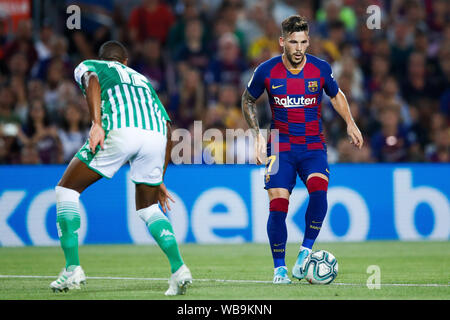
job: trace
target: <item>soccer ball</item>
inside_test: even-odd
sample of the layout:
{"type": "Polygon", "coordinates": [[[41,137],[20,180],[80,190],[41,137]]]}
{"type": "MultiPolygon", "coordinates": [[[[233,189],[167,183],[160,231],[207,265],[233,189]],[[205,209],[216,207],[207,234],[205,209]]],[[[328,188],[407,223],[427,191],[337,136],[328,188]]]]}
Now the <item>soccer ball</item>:
{"type": "Polygon", "coordinates": [[[314,284],[329,284],[337,277],[338,269],[338,264],[337,260],[334,255],[327,251],[323,250],[319,250],[311,253],[306,264],[305,269],[305,278],[309,283],[314,284]]]}

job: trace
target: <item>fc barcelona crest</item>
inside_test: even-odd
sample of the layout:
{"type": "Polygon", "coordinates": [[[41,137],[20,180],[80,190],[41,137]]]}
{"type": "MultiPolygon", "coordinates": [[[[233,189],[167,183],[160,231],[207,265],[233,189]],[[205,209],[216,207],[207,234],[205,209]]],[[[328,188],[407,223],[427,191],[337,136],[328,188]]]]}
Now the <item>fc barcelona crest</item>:
{"type": "Polygon", "coordinates": [[[318,89],[318,81],[308,81],[308,90],[311,92],[316,92],[318,89]]]}

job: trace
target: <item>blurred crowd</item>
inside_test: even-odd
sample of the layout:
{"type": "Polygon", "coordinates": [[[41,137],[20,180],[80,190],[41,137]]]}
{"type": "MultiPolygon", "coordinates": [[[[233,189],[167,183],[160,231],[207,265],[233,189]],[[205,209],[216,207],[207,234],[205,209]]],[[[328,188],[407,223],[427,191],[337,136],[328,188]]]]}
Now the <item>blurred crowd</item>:
{"type": "MultiPolygon", "coordinates": [[[[215,128],[223,132],[227,129],[248,129],[241,112],[240,100],[242,93],[256,66],[281,52],[278,42],[281,21],[293,14],[305,15],[310,25],[310,42],[309,53],[324,59],[332,65],[334,75],[347,98],[353,115],[365,139],[364,147],[359,151],[349,144],[344,123],[325,96],[322,103],[322,115],[330,163],[431,162],[450,162],[450,2],[445,0],[324,0],[320,1],[304,0],[110,0],[86,1],[59,1],[38,18],[21,20],[13,33],[6,28],[8,17],[0,13],[0,164],[67,163],[86,140],[90,126],[87,104],[73,77],[73,70],[83,59],[95,59],[99,47],[105,40],[116,39],[125,44],[129,51],[129,66],[148,77],[166,108],[176,128],[182,128],[192,131],[194,120],[201,120],[203,130],[215,128]],[[81,31],[65,28],[66,7],[74,2],[82,9],[81,31]],[[379,29],[368,29],[366,8],[376,4],[381,10],[381,24],[379,29]]],[[[257,101],[260,127],[270,127],[271,111],[265,94],[257,101]]],[[[213,155],[217,163],[223,163],[227,144],[213,155]]],[[[234,144],[247,145],[249,140],[237,138],[234,144]]],[[[253,156],[250,151],[247,161],[253,156]]]]}

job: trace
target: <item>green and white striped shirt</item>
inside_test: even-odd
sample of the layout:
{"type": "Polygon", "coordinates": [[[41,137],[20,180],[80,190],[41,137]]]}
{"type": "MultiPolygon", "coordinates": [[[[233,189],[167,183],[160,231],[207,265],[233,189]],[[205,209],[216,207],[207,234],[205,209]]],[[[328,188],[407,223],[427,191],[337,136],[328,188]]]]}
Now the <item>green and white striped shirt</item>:
{"type": "Polygon", "coordinates": [[[149,130],[154,130],[166,134],[167,130],[166,125],[166,121],[171,121],[165,109],[147,78],[143,75],[128,67],[116,61],[92,60],[85,60],[78,65],[74,71],[74,77],[85,95],[85,89],[81,79],[85,72],[89,71],[97,73],[101,89],[101,104],[102,126],[105,130],[113,130],[128,127],[134,127],[149,130]]]}

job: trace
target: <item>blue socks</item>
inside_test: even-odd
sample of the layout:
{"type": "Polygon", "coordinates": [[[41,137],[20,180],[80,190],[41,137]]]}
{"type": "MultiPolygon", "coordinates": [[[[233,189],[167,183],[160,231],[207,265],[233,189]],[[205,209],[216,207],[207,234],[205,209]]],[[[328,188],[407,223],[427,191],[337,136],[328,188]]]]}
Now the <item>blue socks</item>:
{"type": "Polygon", "coordinates": [[[328,181],[322,178],[318,177],[313,177],[307,180],[307,188],[309,192],[309,201],[307,209],[305,215],[305,233],[303,242],[302,246],[307,248],[312,249],[314,243],[320,231],[323,222],[327,212],[327,195],[328,181]]]}
{"type": "Polygon", "coordinates": [[[267,232],[268,236],[275,268],[286,265],[285,260],[285,252],[287,237],[287,231],[286,220],[288,208],[289,200],[281,198],[276,198],[278,199],[273,199],[270,203],[270,212],[267,225],[267,232]]]}
{"type": "MultiPolygon", "coordinates": [[[[327,197],[328,181],[320,177],[315,176],[308,179],[306,184],[309,194],[309,201],[305,216],[305,230],[304,239],[302,244],[302,248],[312,249],[316,239],[319,234],[323,222],[326,215],[328,206],[327,201],[327,197]]],[[[289,203],[289,199],[277,198],[270,201],[270,212],[267,224],[267,232],[271,249],[274,264],[274,268],[286,265],[285,260],[285,253],[287,238],[287,231],[286,220],[289,203]]]]}

